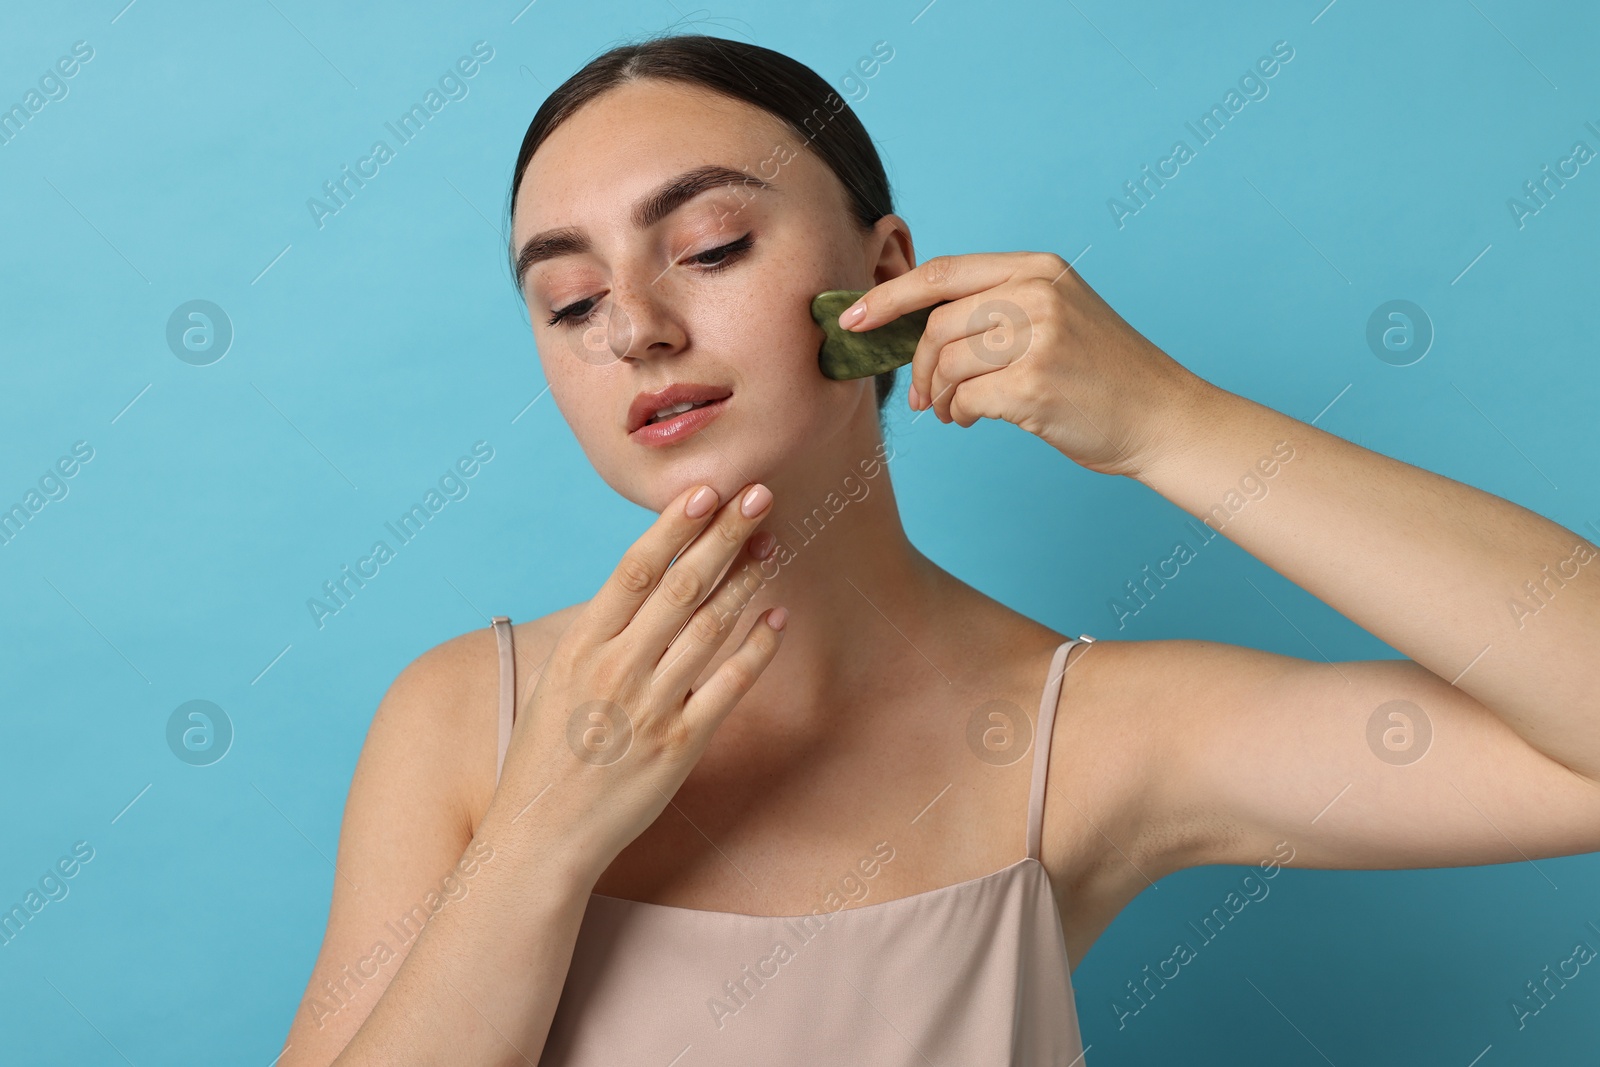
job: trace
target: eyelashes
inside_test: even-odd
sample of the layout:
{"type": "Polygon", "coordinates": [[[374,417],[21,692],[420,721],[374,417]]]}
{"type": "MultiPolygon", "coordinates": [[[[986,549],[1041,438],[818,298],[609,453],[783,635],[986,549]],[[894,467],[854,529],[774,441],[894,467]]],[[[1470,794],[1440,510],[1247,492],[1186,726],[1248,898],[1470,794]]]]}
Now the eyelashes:
{"type": "MultiPolygon", "coordinates": [[[[689,258],[681,262],[699,265],[701,274],[716,274],[726,269],[741,258],[753,247],[753,233],[747,233],[735,240],[689,258]]],[[[589,298],[553,312],[547,322],[549,326],[563,325],[573,327],[587,323],[592,315],[599,298],[589,298]]]]}

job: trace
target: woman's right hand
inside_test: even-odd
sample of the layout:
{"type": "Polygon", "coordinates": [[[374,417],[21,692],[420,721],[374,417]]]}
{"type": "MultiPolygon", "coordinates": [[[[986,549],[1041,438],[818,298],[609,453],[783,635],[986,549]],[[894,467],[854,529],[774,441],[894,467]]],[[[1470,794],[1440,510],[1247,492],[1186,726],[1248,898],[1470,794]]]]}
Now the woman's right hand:
{"type": "Polygon", "coordinates": [[[724,643],[761,580],[737,558],[772,505],[769,489],[748,485],[722,508],[710,486],[693,487],[676,498],[624,555],[615,570],[556,643],[527,702],[519,708],[493,806],[512,813],[513,822],[532,817],[544,843],[559,848],[567,861],[596,880],[618,853],[658,817],[706,749],[714,731],[770,663],[780,642],[784,608],[767,610],[703,686],[690,692],[695,680],[724,643]]]}

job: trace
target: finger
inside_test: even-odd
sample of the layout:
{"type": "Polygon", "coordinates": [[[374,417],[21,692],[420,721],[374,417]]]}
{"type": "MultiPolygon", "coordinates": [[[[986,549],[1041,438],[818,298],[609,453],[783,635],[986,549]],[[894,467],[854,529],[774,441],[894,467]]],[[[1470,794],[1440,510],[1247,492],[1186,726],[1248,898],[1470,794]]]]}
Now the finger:
{"type": "Polygon", "coordinates": [[[715,490],[707,486],[690,486],[666,507],[648,529],[630,546],[572,628],[582,639],[591,644],[612,639],[626,627],[654,590],[673,559],[685,545],[715,519],[718,510],[715,490]],[[710,491],[710,507],[698,516],[689,514],[687,507],[692,500],[704,507],[705,497],[696,498],[702,488],[710,491]]]}
{"type": "Polygon", "coordinates": [[[652,681],[652,687],[660,686],[681,695],[687,693],[695,680],[725,642],[744,610],[766,584],[755,553],[756,540],[772,536],[763,531],[746,542],[746,551],[738,558],[715,590],[688,620],[664,652],[652,681]]]}
{"type": "MultiPolygon", "coordinates": [[[[961,360],[961,366],[944,366],[946,359],[964,354],[969,347],[975,355],[983,343],[985,332],[993,326],[996,317],[994,305],[1006,303],[995,299],[995,293],[1003,291],[1003,284],[944,304],[931,313],[910,364],[911,388],[920,402],[917,407],[927,409],[931,398],[936,398],[942,386],[936,379],[941,371],[948,385],[965,377],[966,360],[961,360]]],[[[1016,313],[1010,313],[1005,317],[1014,318],[1016,313]]]]}
{"type": "Polygon", "coordinates": [[[1008,410],[1009,397],[1007,384],[1001,380],[998,373],[968,379],[962,382],[947,395],[945,402],[946,420],[966,428],[972,425],[981,418],[1004,419],[1008,410]]]}
{"type": "Polygon", "coordinates": [[[1038,293],[1030,293],[1027,288],[1041,284],[1035,279],[1013,281],[943,306],[931,316],[923,340],[913,358],[913,383],[925,408],[932,405],[943,421],[949,391],[968,377],[1005,367],[1026,355],[1033,343],[1034,321],[1026,305],[1038,302],[1038,293]]]}
{"type": "Polygon", "coordinates": [[[774,608],[762,613],[752,626],[737,650],[722,663],[707,682],[688,699],[682,714],[684,723],[694,737],[708,737],[753,685],[775,656],[782,639],[782,631],[773,628],[770,621],[773,613],[781,609],[774,608]]]}
{"type": "Polygon", "coordinates": [[[665,649],[716,586],[717,581],[773,507],[770,490],[756,484],[747,485],[718,511],[714,519],[680,554],[663,575],[653,591],[619,636],[652,665],[660,661],[665,649]]]}
{"type": "Polygon", "coordinates": [[[922,396],[925,410],[931,409],[940,422],[949,422],[949,407],[952,397],[958,388],[978,377],[995,372],[1000,369],[980,358],[973,350],[977,337],[969,336],[951,342],[936,354],[930,381],[922,396]]]}
{"type": "Polygon", "coordinates": [[[1033,253],[977,253],[937,256],[902,274],[868,289],[852,308],[862,305],[866,314],[856,322],[849,319],[850,308],[840,315],[840,325],[853,331],[872,329],[911,311],[930,306],[941,300],[954,300],[1008,281],[1033,253]]]}

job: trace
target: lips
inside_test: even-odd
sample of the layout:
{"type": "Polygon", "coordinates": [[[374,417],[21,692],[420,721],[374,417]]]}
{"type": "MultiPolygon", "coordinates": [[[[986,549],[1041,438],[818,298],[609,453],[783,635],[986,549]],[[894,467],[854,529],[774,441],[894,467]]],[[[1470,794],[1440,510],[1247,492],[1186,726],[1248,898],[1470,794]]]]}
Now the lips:
{"type": "MultiPolygon", "coordinates": [[[[724,400],[731,395],[731,390],[725,387],[696,383],[675,383],[660,391],[638,394],[630,406],[626,423],[626,431],[631,434],[646,426],[660,410],[673,408],[686,403],[698,405],[724,400]]],[[[672,421],[672,414],[654,425],[660,425],[672,421]]]]}

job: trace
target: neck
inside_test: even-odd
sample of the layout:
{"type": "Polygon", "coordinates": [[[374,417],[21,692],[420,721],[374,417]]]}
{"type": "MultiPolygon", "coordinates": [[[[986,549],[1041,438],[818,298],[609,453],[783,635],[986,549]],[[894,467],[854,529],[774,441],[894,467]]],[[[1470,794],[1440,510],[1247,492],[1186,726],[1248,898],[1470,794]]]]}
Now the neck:
{"type": "Polygon", "coordinates": [[[789,610],[782,647],[756,684],[763,703],[780,703],[803,717],[823,716],[861,681],[880,673],[887,655],[918,654],[935,622],[939,583],[946,575],[911,544],[902,525],[889,474],[894,449],[879,440],[875,423],[870,434],[851,434],[861,447],[829,453],[835,458],[795,464],[766,482],[774,493],[773,511],[760,526],[778,539],[767,559],[750,563],[741,584],[746,605],[732,633],[702,674],[702,681],[735,649],[763,610],[781,605],[789,610]]]}

